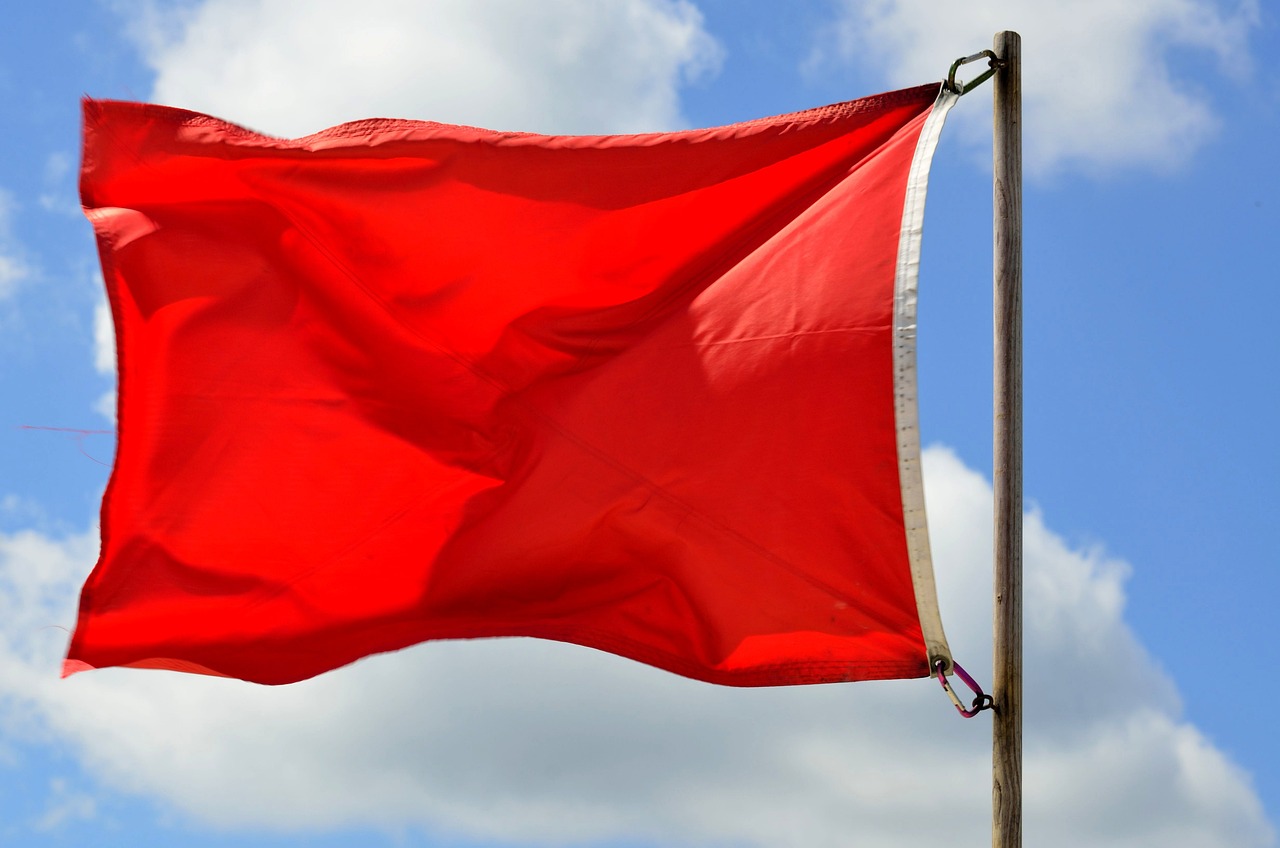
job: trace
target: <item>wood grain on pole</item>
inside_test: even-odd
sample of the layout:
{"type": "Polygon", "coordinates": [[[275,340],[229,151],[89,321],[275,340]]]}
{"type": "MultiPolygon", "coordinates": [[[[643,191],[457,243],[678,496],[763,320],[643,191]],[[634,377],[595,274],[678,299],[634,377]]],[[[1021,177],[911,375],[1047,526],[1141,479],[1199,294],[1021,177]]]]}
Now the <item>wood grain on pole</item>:
{"type": "Polygon", "coordinates": [[[1004,65],[994,76],[994,453],[994,591],[993,848],[1020,848],[1022,841],[1022,454],[1022,237],[1020,35],[1007,31],[996,34],[993,49],[1004,65]]]}

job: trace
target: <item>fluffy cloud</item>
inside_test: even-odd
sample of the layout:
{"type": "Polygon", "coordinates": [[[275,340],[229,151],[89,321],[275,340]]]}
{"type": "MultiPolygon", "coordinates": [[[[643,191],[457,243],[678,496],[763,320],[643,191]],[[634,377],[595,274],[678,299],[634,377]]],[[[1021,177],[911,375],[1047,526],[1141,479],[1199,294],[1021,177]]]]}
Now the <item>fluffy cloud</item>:
{"type": "MultiPolygon", "coordinates": [[[[1223,73],[1240,75],[1248,70],[1248,33],[1258,20],[1256,1],[1222,2],[1218,0],[1075,0],[1069,3],[1028,3],[1017,0],[986,0],[961,4],[940,4],[924,0],[843,0],[839,17],[826,34],[813,63],[821,67],[828,60],[857,61],[884,72],[892,84],[909,84],[943,77],[950,60],[990,46],[993,32],[1008,29],[1020,32],[1023,42],[1026,165],[1033,173],[1046,174],[1061,170],[1109,171],[1119,167],[1168,168],[1183,162],[1217,130],[1217,119],[1191,74],[1174,69],[1174,55],[1206,53],[1223,73]]],[[[990,113],[968,104],[954,114],[968,136],[989,135],[990,113]]],[[[984,65],[976,64],[963,69],[972,78],[984,65]]]]}
{"type": "MultiPolygon", "coordinates": [[[[368,660],[296,686],[273,688],[158,672],[106,670],[55,680],[64,634],[46,625],[71,621],[74,585],[93,558],[93,534],[55,541],[29,533],[0,538],[1,701],[69,744],[102,781],[161,800],[222,826],[312,829],[354,824],[421,828],[530,845],[643,838],[663,843],[820,847],[982,842],[988,826],[989,724],[959,719],[931,680],[738,691],[688,681],[593,651],[531,640],[438,643],[368,660]]],[[[1160,844],[1169,848],[1244,848],[1271,844],[1272,834],[1246,777],[1180,716],[1175,689],[1144,651],[1123,620],[1125,566],[1095,551],[1072,550],[1033,513],[1026,522],[1027,611],[1026,830],[1034,844],[1048,847],[1160,844]],[[1090,688],[1089,699],[1071,698],[1072,685],[1090,688]]],[[[989,649],[990,487],[946,450],[932,449],[925,466],[944,617],[957,655],[979,671],[989,649]]]]}
{"type": "Polygon", "coordinates": [[[292,136],[309,133],[338,122],[375,116],[412,117],[505,129],[576,133],[628,132],[680,125],[678,85],[719,65],[720,47],[703,31],[700,13],[685,0],[543,0],[537,4],[516,0],[366,0],[357,5],[343,0],[210,0],[197,7],[163,12],[153,5],[132,27],[157,75],[153,99],[218,115],[273,134],[292,136]]]}
{"type": "Polygon", "coordinates": [[[12,194],[0,188],[0,302],[14,293],[20,281],[27,277],[30,271],[22,257],[21,251],[13,238],[11,230],[11,217],[16,207],[12,194]]]}
{"type": "MultiPolygon", "coordinates": [[[[108,375],[114,374],[116,369],[114,328],[109,307],[104,297],[95,306],[93,319],[94,363],[95,370],[100,374],[108,375]]],[[[98,289],[102,289],[102,281],[99,275],[98,289]]]]}
{"type": "Polygon", "coordinates": [[[96,800],[90,795],[70,789],[65,779],[55,778],[50,783],[50,802],[41,816],[33,822],[33,829],[39,832],[56,831],[72,819],[93,819],[97,814],[96,800]]]}
{"type": "MultiPolygon", "coordinates": [[[[93,340],[94,368],[99,374],[112,377],[116,376],[116,358],[114,326],[109,305],[104,296],[95,306],[93,318],[93,340]]],[[[94,411],[113,422],[116,420],[117,390],[113,388],[100,395],[93,405],[94,411]]],[[[99,275],[97,288],[102,289],[103,284],[99,275]]]]}

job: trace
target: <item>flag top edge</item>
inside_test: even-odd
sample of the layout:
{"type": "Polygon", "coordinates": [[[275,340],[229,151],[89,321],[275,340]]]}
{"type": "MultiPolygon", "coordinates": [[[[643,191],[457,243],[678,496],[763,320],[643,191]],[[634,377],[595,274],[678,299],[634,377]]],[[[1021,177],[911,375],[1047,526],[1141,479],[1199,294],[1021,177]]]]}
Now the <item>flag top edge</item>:
{"type": "Polygon", "coordinates": [[[683,138],[695,139],[728,131],[752,130],[844,119],[890,104],[919,102],[924,107],[934,102],[942,83],[930,83],[851,100],[711,127],[618,134],[546,134],[530,132],[496,130],[466,125],[404,118],[370,118],[341,123],[309,134],[292,138],[274,136],[216,116],[169,105],[113,99],[82,98],[83,121],[86,128],[100,123],[106,113],[134,112],[152,122],[181,127],[205,129],[218,133],[226,143],[253,147],[304,150],[337,146],[346,141],[360,141],[376,135],[393,134],[399,136],[409,134],[416,139],[456,139],[494,144],[539,145],[558,147],[594,146],[606,141],[640,146],[683,138]]]}

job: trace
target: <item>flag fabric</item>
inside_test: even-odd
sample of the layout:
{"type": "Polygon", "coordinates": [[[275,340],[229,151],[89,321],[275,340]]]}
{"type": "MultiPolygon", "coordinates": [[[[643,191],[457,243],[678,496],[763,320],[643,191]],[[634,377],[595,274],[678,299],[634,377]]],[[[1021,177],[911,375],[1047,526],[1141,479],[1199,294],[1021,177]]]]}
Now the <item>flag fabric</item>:
{"type": "Polygon", "coordinates": [[[948,652],[937,609],[923,508],[915,402],[915,292],[927,170],[952,94],[930,85],[727,127],[626,136],[548,136],[399,120],[361,120],[292,141],[265,136],[205,115],[155,105],[85,100],[82,200],[95,230],[116,333],[119,376],[117,454],[101,512],[102,555],[85,584],[63,674],[109,665],[175,669],[277,684],[300,680],[368,656],[435,639],[530,636],[586,645],[711,683],[754,686],[925,676],[948,652]]]}

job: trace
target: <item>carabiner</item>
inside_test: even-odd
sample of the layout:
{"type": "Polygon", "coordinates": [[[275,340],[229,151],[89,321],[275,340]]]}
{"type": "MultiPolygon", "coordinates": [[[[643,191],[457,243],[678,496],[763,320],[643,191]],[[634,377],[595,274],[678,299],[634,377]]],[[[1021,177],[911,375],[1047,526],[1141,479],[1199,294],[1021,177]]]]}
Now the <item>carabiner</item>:
{"type": "Polygon", "coordinates": [[[982,711],[994,708],[994,702],[992,696],[985,693],[973,678],[957,663],[953,661],[952,666],[955,673],[975,694],[971,707],[966,709],[951,687],[944,672],[946,665],[945,660],[939,659],[935,663],[935,667],[940,684],[961,715],[966,718],[972,718],[982,711]]]}
{"type": "Polygon", "coordinates": [[[956,60],[951,66],[945,85],[946,89],[962,96],[978,86],[997,72],[1004,64],[993,51],[988,49],[956,60]],[[969,83],[957,82],[955,78],[956,73],[960,66],[973,62],[984,57],[988,58],[988,69],[969,83]]]}

